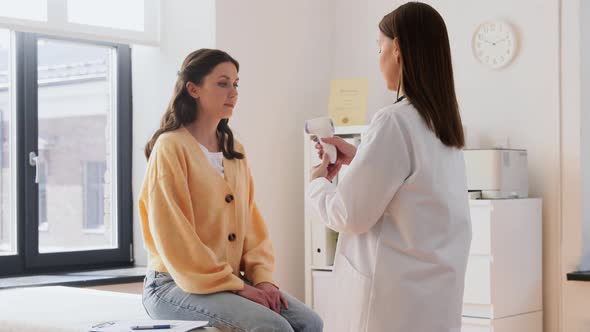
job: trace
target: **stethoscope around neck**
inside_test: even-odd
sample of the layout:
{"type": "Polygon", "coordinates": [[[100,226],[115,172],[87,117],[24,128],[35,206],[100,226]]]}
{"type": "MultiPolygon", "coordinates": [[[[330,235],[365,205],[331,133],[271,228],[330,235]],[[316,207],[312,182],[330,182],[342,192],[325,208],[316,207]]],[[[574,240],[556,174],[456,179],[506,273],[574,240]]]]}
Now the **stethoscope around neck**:
{"type": "Polygon", "coordinates": [[[397,89],[396,96],[396,101],[393,103],[395,104],[399,103],[401,101],[405,98],[405,95],[400,95],[401,86],[403,81],[403,71],[400,71],[400,76],[397,89]]]}

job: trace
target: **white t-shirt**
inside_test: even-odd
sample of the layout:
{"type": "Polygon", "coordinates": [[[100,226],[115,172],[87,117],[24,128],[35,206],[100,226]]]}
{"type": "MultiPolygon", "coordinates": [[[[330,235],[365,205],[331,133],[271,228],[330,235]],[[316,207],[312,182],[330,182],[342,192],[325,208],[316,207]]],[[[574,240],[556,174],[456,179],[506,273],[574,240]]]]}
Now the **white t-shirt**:
{"type": "Polygon", "coordinates": [[[205,155],[215,170],[223,177],[224,177],[223,157],[223,153],[221,152],[210,152],[206,147],[199,143],[199,145],[205,155]]]}

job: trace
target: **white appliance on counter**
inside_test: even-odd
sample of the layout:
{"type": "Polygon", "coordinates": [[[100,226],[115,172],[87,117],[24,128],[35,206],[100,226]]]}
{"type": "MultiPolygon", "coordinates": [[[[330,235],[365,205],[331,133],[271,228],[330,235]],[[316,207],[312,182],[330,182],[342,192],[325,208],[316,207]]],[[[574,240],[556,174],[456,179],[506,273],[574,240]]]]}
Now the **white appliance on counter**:
{"type": "Polygon", "coordinates": [[[478,193],[478,198],[485,199],[495,199],[524,198],[528,198],[528,172],[527,151],[519,149],[464,149],[464,155],[465,159],[468,191],[471,193],[478,193]]]}

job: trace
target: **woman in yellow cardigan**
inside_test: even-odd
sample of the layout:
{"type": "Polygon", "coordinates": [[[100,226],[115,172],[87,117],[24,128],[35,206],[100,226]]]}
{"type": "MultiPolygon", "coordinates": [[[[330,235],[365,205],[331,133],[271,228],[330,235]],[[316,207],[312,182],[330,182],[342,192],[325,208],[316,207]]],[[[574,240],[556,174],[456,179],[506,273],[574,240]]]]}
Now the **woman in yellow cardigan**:
{"type": "Polygon", "coordinates": [[[144,286],[143,303],[149,315],[155,319],[207,320],[211,325],[226,331],[322,331],[322,320],[301,302],[278,289],[272,275],[274,268],[274,255],[267,228],[254,200],[252,180],[243,148],[234,138],[228,124],[238,98],[238,62],[222,50],[200,49],[188,55],[179,71],[173,95],[159,127],[144,149],[148,164],[139,200],[139,209],[145,246],[148,252],[149,267],[144,286]]]}

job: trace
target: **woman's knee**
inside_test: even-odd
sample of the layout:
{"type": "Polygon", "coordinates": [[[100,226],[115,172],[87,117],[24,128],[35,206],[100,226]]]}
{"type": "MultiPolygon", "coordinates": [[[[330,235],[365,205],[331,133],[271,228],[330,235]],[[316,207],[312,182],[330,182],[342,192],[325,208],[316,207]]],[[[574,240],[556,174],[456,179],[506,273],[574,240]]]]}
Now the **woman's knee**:
{"type": "Polygon", "coordinates": [[[248,332],[284,332],[292,332],[294,331],[289,322],[285,318],[273,312],[261,317],[255,317],[256,326],[251,329],[248,329],[248,332]]]}
{"type": "Polygon", "coordinates": [[[323,321],[319,315],[315,312],[310,310],[307,314],[307,316],[305,317],[303,326],[301,330],[303,332],[319,332],[323,331],[323,321]]]}

